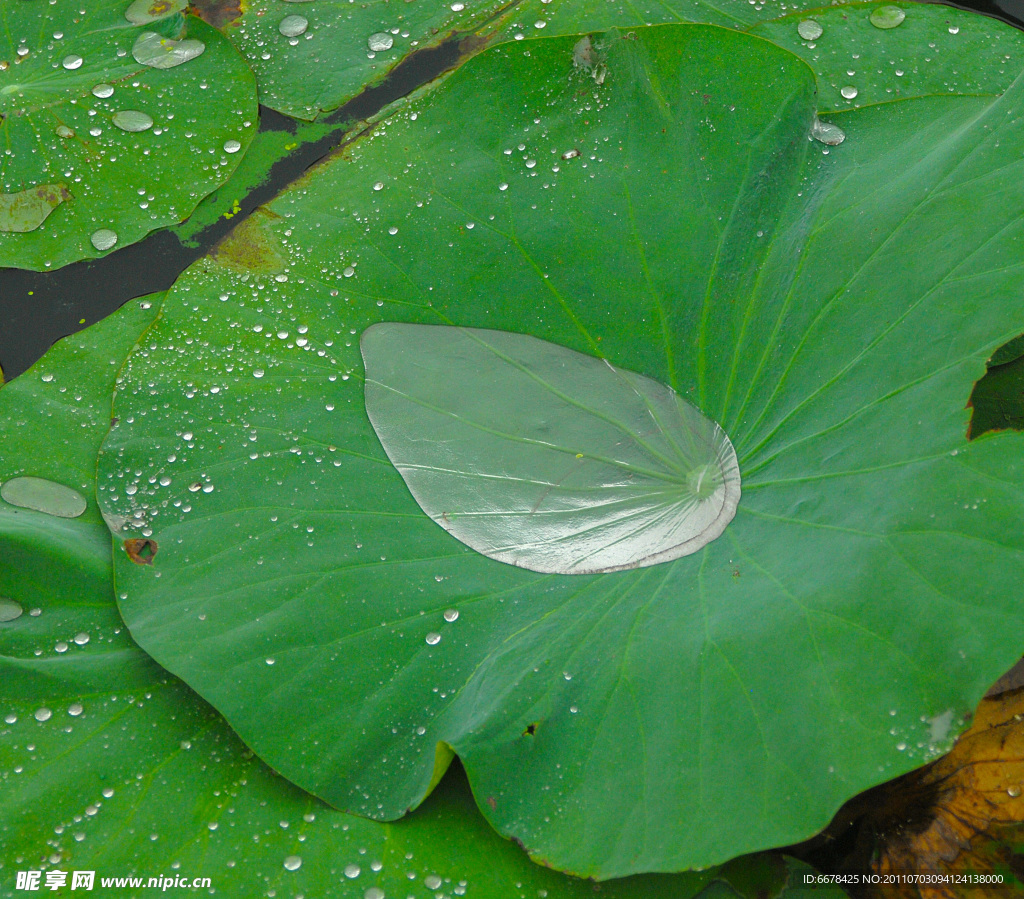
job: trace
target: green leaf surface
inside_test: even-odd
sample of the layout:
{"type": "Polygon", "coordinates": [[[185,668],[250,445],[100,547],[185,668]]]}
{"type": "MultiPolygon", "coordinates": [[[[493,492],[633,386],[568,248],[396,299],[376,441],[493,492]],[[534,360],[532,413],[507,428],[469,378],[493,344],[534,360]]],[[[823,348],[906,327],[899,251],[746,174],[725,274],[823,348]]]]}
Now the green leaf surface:
{"type": "Polygon", "coordinates": [[[7,3],[0,7],[0,142],[4,152],[0,176],[0,265],[41,270],[96,256],[141,240],[150,231],[185,219],[204,196],[228,179],[257,128],[256,81],[241,57],[217,30],[194,18],[171,18],[165,27],[184,25],[188,38],[206,46],[201,56],[164,71],[137,63],[131,54],[139,34],[162,23],[134,26],[124,17],[128,3],[92,3],[84,13],[69,0],[46,4],[7,3]]]}
{"type": "Polygon", "coordinates": [[[507,0],[483,0],[467,3],[393,3],[380,0],[356,4],[343,0],[321,0],[315,3],[256,0],[244,4],[239,16],[223,26],[225,32],[250,63],[259,81],[261,103],[295,118],[312,120],[321,112],[337,108],[386,75],[412,53],[436,46],[456,33],[480,27],[508,5],[507,0]]]}
{"type": "MultiPolygon", "coordinates": [[[[128,894],[128,885],[103,887],[104,877],[211,878],[208,894],[232,897],[260,895],[363,897],[536,897],[579,899],[593,895],[593,885],[532,864],[516,846],[498,837],[479,814],[463,777],[448,777],[424,807],[398,824],[386,825],[343,814],[286,782],[252,755],[214,710],[132,643],[118,615],[113,595],[109,534],[92,501],[83,517],[68,521],[0,503],[0,677],[4,685],[0,709],[0,896],[17,897],[16,871],[65,871],[70,891],[72,871],[94,871],[96,895],[128,894]]],[[[0,390],[0,480],[29,471],[93,495],[95,454],[108,425],[112,390],[119,363],[157,313],[156,296],[133,302],[96,326],[58,343],[35,367],[0,390]]],[[[615,899],[684,899],[698,891],[716,872],[695,875],[651,875],[605,884],[600,895],[615,899]]],[[[754,858],[716,876],[734,882],[772,883],[772,863],[754,858]]]]}
{"type": "Polygon", "coordinates": [[[497,331],[381,323],[362,332],[366,411],[388,456],[425,512],[451,535],[490,558],[542,573],[587,574],[650,566],[690,554],[720,536],[733,517],[741,495],[735,451],[718,425],[666,386],[596,358],[523,335],[497,331]]]}
{"type": "Polygon", "coordinates": [[[1024,86],[1017,78],[1002,96],[940,95],[875,105],[842,114],[846,143],[832,148],[808,140],[817,113],[813,75],[803,61],[766,41],[715,27],[667,26],[602,36],[608,75],[601,83],[575,64],[576,36],[510,44],[483,54],[315,171],[178,280],[144,346],[129,359],[114,428],[100,457],[100,500],[117,534],[155,541],[152,566],[115,558],[122,614],[142,646],[219,708],[252,748],[284,775],[343,809],[394,819],[425,797],[450,746],[461,757],[484,815],[547,864],[598,877],[700,866],[811,836],[847,797],[941,753],[987,686],[1018,657],[1023,537],[1005,524],[1024,515],[1021,439],[1006,433],[967,443],[967,397],[994,349],[1024,329],[1018,249],[1024,239],[1024,179],[1020,179],[1024,86]],[[739,456],[744,497],[727,531],[697,554],[648,568],[590,576],[541,575],[485,558],[444,533],[417,505],[380,445],[364,410],[359,335],[379,320],[524,332],[667,384],[724,427],[739,456]]]}

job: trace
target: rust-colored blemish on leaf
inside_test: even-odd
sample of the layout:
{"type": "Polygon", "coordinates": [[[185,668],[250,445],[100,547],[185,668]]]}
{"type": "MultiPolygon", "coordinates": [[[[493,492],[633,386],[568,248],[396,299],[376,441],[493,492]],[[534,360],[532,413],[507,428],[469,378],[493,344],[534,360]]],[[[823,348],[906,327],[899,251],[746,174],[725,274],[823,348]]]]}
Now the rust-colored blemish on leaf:
{"type": "Polygon", "coordinates": [[[124,541],[124,548],[130,559],[137,564],[148,565],[152,565],[158,549],[157,542],[154,540],[146,538],[132,538],[124,541]]]}
{"type": "Polygon", "coordinates": [[[192,0],[189,9],[197,16],[212,26],[220,28],[233,23],[240,17],[246,6],[243,0],[192,0]]]}
{"type": "Polygon", "coordinates": [[[283,271],[286,263],[278,242],[268,225],[279,216],[258,208],[215,246],[211,253],[212,258],[220,265],[236,271],[274,274],[283,271]]]}
{"type": "Polygon", "coordinates": [[[493,796],[489,796],[486,801],[493,811],[497,810],[496,809],[496,801],[493,796]]]}

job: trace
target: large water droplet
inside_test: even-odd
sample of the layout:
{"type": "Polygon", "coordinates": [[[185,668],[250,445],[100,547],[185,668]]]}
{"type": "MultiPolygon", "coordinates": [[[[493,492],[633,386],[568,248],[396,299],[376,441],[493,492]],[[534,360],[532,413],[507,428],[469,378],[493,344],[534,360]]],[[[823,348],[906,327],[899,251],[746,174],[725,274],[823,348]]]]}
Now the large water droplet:
{"type": "Polygon", "coordinates": [[[118,238],[117,233],[109,229],[97,229],[91,236],[91,241],[94,247],[100,251],[105,251],[111,249],[117,242],[118,238]]]}
{"type": "Polygon", "coordinates": [[[25,476],[7,480],[0,488],[0,498],[13,505],[64,518],[76,518],[85,512],[87,505],[85,498],[76,490],[43,478],[25,476]]]}
{"type": "Polygon", "coordinates": [[[112,118],[112,123],[121,130],[128,132],[140,132],[148,130],[153,126],[154,122],[151,116],[144,112],[137,110],[122,110],[114,114],[112,118]]]}
{"type": "Polygon", "coordinates": [[[841,88],[840,93],[846,99],[851,100],[857,97],[858,93],[858,89],[854,86],[848,85],[841,88]]]}
{"type": "Polygon", "coordinates": [[[68,714],[71,716],[76,717],[82,714],[83,710],[83,706],[81,702],[76,702],[71,704],[68,708],[68,714]]]}
{"type": "Polygon", "coordinates": [[[356,864],[349,864],[345,867],[344,872],[345,876],[350,879],[354,879],[358,877],[361,872],[360,866],[356,864]]]}
{"type": "Polygon", "coordinates": [[[165,69],[177,66],[196,58],[205,51],[205,45],[200,41],[193,39],[185,39],[176,41],[165,38],[155,32],[148,31],[142,33],[135,42],[132,49],[132,55],[138,63],[158,69],[165,69]]]}
{"type": "Polygon", "coordinates": [[[223,148],[226,153],[233,154],[237,152],[241,149],[241,143],[237,140],[229,140],[224,143],[223,148]]]}
{"type": "Polygon", "coordinates": [[[447,609],[443,614],[444,619],[448,622],[453,622],[458,619],[459,615],[458,610],[452,609],[447,609]]]}
{"type": "Polygon", "coordinates": [[[829,146],[836,146],[842,143],[845,139],[845,133],[837,126],[831,123],[824,122],[816,117],[812,126],[811,137],[816,140],[829,146]]]}
{"type": "Polygon", "coordinates": [[[364,899],[386,899],[384,891],[377,887],[371,887],[364,892],[364,899]]]}
{"type": "Polygon", "coordinates": [[[61,124],[55,129],[58,136],[62,138],[69,138],[74,137],[74,131],[68,126],[61,124]]]}
{"type": "Polygon", "coordinates": [[[905,20],[905,11],[896,6],[884,6],[874,9],[871,13],[869,19],[872,25],[880,29],[886,30],[894,28],[900,25],[905,20]]]}
{"type": "Polygon", "coordinates": [[[393,44],[393,37],[389,34],[385,32],[379,32],[371,35],[368,39],[368,46],[371,51],[376,52],[386,51],[392,48],[393,44]]]}
{"type": "Polygon", "coordinates": [[[83,59],[80,55],[72,54],[65,57],[62,62],[63,67],[68,70],[75,70],[81,67],[83,63],[83,59]]]}
{"type": "Polygon", "coordinates": [[[308,21],[305,17],[298,15],[290,15],[283,18],[279,25],[279,30],[281,34],[287,37],[296,37],[305,33],[308,27],[308,21]]]}
{"type": "Polygon", "coordinates": [[[298,870],[302,864],[302,860],[300,856],[292,855],[284,859],[283,865],[287,870],[292,871],[298,870]]]}
{"type": "Polygon", "coordinates": [[[441,640],[441,635],[436,632],[429,632],[425,638],[425,642],[429,645],[434,645],[438,644],[441,640]]]}
{"type": "Polygon", "coordinates": [[[184,10],[187,5],[187,0],[134,0],[125,12],[125,18],[130,22],[137,25],[145,24],[165,18],[184,10]]]}
{"type": "Polygon", "coordinates": [[[13,600],[4,597],[0,597],[0,622],[8,622],[17,619],[23,614],[23,609],[21,605],[13,600]]]}
{"type": "Polygon", "coordinates": [[[439,889],[442,884],[442,878],[435,874],[424,877],[424,884],[428,889],[435,890],[439,889]]]}
{"type": "Polygon", "coordinates": [[[49,720],[52,716],[52,712],[49,708],[41,707],[34,712],[34,717],[37,721],[42,722],[49,720]]]}
{"type": "Polygon", "coordinates": [[[92,94],[97,97],[103,99],[108,98],[114,94],[114,88],[112,85],[105,83],[99,83],[92,88],[92,94]]]}
{"type": "Polygon", "coordinates": [[[799,22],[797,29],[800,37],[805,40],[810,41],[817,40],[823,33],[823,28],[818,22],[812,19],[806,19],[799,22]]]}

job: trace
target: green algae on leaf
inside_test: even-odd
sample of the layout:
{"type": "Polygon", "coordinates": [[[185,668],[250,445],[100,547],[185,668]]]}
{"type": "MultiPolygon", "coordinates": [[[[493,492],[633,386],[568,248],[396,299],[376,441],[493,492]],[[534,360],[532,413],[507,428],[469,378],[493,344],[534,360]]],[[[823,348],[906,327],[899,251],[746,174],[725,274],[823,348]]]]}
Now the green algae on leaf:
{"type": "Polygon", "coordinates": [[[421,802],[433,783],[438,744],[462,758],[480,808],[496,828],[551,865],[597,877],[711,865],[741,853],[808,838],[850,795],[941,753],[987,686],[1018,657],[1024,536],[1005,523],[1024,517],[1022,438],[1003,433],[968,443],[966,399],[994,350],[1024,329],[1017,247],[1024,238],[1024,183],[1006,160],[1024,153],[1024,82],[1008,69],[998,90],[974,92],[993,73],[970,71],[969,87],[843,111],[841,146],[808,141],[818,112],[813,73],[801,59],[763,39],[712,27],[664,26],[595,36],[609,73],[601,82],[573,63],[579,35],[509,44],[477,56],[275,200],[260,226],[283,260],[278,272],[245,271],[207,258],[188,270],[166,297],[161,318],[129,361],[99,468],[99,502],[161,548],[152,567],[116,559],[121,612],[144,648],[210,700],[273,768],[337,806],[380,819],[397,818],[421,802]],[[380,445],[365,410],[359,337],[380,321],[518,332],[596,357],[671,387],[726,430],[738,456],[744,498],[724,534],[692,555],[647,568],[570,577],[507,566],[456,543],[419,508],[380,445]]]}
{"type": "Polygon", "coordinates": [[[130,52],[142,30],[126,20],[122,4],[91,4],[83,14],[67,0],[53,4],[5,3],[0,9],[0,138],[9,149],[0,177],[0,265],[42,270],[100,254],[138,241],[151,231],[185,219],[202,198],[226,180],[242,156],[222,151],[228,139],[246,147],[257,129],[256,84],[244,61],[220,33],[196,18],[178,16],[158,25],[184,23],[185,43],[202,44],[206,53],[166,72],[137,63],[130,52]],[[96,241],[92,236],[100,231],[114,233],[115,241],[96,241]]]}

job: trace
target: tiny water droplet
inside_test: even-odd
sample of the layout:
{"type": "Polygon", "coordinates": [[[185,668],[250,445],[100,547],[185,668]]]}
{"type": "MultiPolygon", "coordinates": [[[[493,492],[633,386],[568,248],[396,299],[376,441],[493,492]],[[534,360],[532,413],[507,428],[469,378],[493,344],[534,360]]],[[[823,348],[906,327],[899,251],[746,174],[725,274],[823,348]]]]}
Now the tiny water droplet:
{"type": "Polygon", "coordinates": [[[40,722],[44,722],[50,719],[52,715],[52,711],[49,708],[43,707],[38,709],[34,713],[34,718],[40,722]]]}
{"type": "Polygon", "coordinates": [[[283,865],[287,870],[292,871],[298,870],[301,867],[302,861],[301,857],[296,855],[291,855],[284,859],[283,865]]]}
{"type": "Polygon", "coordinates": [[[111,249],[117,242],[118,238],[117,233],[109,229],[99,229],[92,234],[90,239],[93,245],[97,250],[104,251],[111,249]]]}
{"type": "Polygon", "coordinates": [[[810,41],[817,40],[823,33],[823,28],[818,22],[812,19],[806,19],[799,22],[797,29],[799,35],[802,39],[810,41]]]}
{"type": "Polygon", "coordinates": [[[279,30],[281,34],[287,37],[295,37],[304,34],[308,27],[308,21],[305,17],[298,15],[290,15],[282,19],[279,25],[279,30]]]}
{"type": "Polygon", "coordinates": [[[394,42],[392,36],[385,32],[378,32],[370,35],[368,39],[368,47],[370,51],[377,52],[385,51],[391,49],[394,42]]]}
{"type": "Polygon", "coordinates": [[[23,609],[21,605],[13,600],[6,598],[0,597],[0,622],[7,622],[12,621],[20,617],[23,613],[23,609]]]}
{"type": "Polygon", "coordinates": [[[441,635],[436,632],[429,632],[425,638],[425,642],[429,645],[434,645],[438,644],[441,640],[441,635]]]}
{"type": "Polygon", "coordinates": [[[869,19],[872,25],[880,29],[886,30],[894,28],[900,25],[905,20],[905,12],[900,8],[892,5],[875,8],[871,13],[869,19]]]}
{"type": "Polygon", "coordinates": [[[65,57],[62,62],[63,67],[68,70],[75,70],[81,67],[83,63],[83,59],[80,55],[72,54],[65,57]]]}
{"type": "Polygon", "coordinates": [[[137,110],[122,110],[114,114],[112,118],[112,123],[118,128],[127,132],[141,132],[150,129],[154,123],[153,118],[144,112],[137,110]]]}
{"type": "Polygon", "coordinates": [[[458,610],[454,609],[449,609],[444,611],[443,615],[444,619],[448,622],[453,622],[457,620],[459,616],[458,610]]]}

